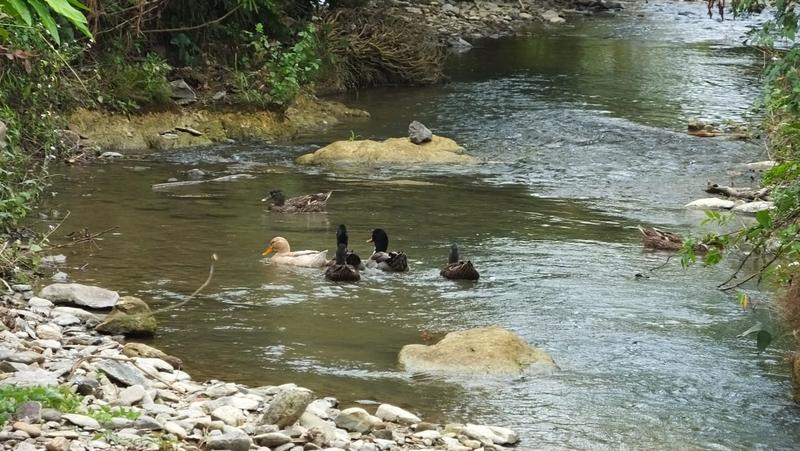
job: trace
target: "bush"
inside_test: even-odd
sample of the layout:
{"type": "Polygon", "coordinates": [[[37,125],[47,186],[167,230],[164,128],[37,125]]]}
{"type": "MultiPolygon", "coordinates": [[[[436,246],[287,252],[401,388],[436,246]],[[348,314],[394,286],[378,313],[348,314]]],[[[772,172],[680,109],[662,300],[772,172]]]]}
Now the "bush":
{"type": "Polygon", "coordinates": [[[391,16],[359,10],[337,10],[325,16],[319,32],[319,37],[326,78],[332,79],[337,88],[344,89],[382,85],[422,85],[438,83],[444,79],[443,68],[444,52],[437,40],[433,28],[396,16],[391,16]]]}

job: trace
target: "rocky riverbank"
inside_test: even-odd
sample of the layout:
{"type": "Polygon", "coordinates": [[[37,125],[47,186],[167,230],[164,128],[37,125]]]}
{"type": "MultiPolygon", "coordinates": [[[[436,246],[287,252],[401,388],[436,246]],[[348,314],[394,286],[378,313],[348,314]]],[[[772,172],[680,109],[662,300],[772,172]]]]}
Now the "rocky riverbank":
{"type": "MultiPolygon", "coordinates": [[[[123,336],[102,335],[94,330],[106,315],[72,306],[63,306],[35,295],[29,285],[15,285],[12,292],[3,295],[0,304],[0,391],[32,386],[61,387],[61,393],[74,402],[66,409],[49,408],[45,397],[12,404],[11,398],[0,400],[0,417],[9,416],[0,431],[0,447],[19,451],[140,450],[193,450],[202,449],[298,451],[321,449],[362,451],[435,449],[452,451],[499,450],[518,441],[518,435],[507,428],[466,424],[435,424],[426,422],[410,412],[395,406],[375,403],[377,407],[341,406],[335,398],[322,397],[294,384],[275,386],[251,387],[218,381],[198,382],[180,368],[182,360],[140,343],[126,342],[123,336]]],[[[73,303],[84,304],[83,296],[72,296],[73,303]]],[[[60,302],[71,296],[59,295],[52,300],[60,302]]],[[[53,293],[53,289],[41,291],[40,295],[53,293]]]]}
{"type": "Polygon", "coordinates": [[[565,23],[568,16],[608,11],[613,12],[625,8],[621,2],[608,0],[539,0],[483,1],[467,2],[452,0],[434,0],[419,2],[403,0],[388,0],[384,2],[378,2],[374,7],[391,14],[402,15],[415,18],[435,29],[441,41],[452,47],[469,47],[471,40],[486,38],[496,38],[517,34],[533,24],[542,22],[553,24],[565,23]]]}

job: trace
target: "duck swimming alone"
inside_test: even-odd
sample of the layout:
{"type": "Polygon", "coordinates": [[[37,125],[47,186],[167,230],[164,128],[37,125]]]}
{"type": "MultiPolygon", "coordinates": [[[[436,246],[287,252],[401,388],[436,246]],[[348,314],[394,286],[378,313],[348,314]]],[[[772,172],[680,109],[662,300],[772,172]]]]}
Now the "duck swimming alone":
{"type": "Polygon", "coordinates": [[[335,262],[326,269],[325,274],[325,278],[332,281],[341,282],[355,282],[360,280],[360,275],[357,267],[351,265],[346,262],[347,252],[345,243],[338,243],[335,262]]]}
{"type": "Polygon", "coordinates": [[[271,240],[268,248],[261,255],[266,256],[275,251],[275,255],[271,258],[271,262],[279,264],[307,267],[324,267],[327,263],[327,251],[321,251],[307,250],[291,252],[288,241],[282,237],[276,237],[271,240]]]}
{"type": "Polygon", "coordinates": [[[326,212],[327,202],[332,194],[332,190],[326,193],[319,193],[290,198],[287,199],[282,191],[275,190],[270,192],[268,197],[263,198],[261,202],[271,201],[270,210],[279,213],[315,213],[326,212]]]}
{"type": "Polygon", "coordinates": [[[387,233],[382,229],[374,229],[372,232],[372,238],[366,242],[374,242],[375,250],[370,259],[370,263],[375,265],[379,269],[392,272],[401,272],[408,271],[409,268],[406,254],[401,252],[388,252],[389,239],[387,233]]]}
{"type": "MultiPolygon", "coordinates": [[[[644,228],[640,226],[638,228],[642,235],[643,247],[652,249],[672,251],[679,251],[683,246],[684,240],[680,235],[653,227],[654,228],[644,228]]],[[[704,254],[708,252],[710,248],[710,244],[703,242],[698,242],[694,247],[694,252],[698,254],[704,254]]]]}
{"type": "Polygon", "coordinates": [[[465,261],[467,262],[459,260],[459,253],[457,244],[453,243],[451,247],[448,260],[448,264],[440,271],[440,275],[448,279],[457,280],[470,280],[477,281],[479,278],[479,273],[474,267],[470,260],[465,261]]]}

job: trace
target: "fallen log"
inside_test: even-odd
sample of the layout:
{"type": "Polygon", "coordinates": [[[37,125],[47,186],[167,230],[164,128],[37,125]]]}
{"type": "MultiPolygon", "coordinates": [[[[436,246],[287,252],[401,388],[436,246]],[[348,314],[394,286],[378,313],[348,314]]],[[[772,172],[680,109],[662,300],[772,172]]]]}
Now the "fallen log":
{"type": "Polygon", "coordinates": [[[706,187],[705,192],[712,194],[720,194],[729,197],[744,199],[752,201],[755,200],[768,200],[768,196],[770,192],[770,188],[767,187],[758,189],[752,188],[745,188],[739,189],[714,183],[713,184],[709,182],[706,187]]]}

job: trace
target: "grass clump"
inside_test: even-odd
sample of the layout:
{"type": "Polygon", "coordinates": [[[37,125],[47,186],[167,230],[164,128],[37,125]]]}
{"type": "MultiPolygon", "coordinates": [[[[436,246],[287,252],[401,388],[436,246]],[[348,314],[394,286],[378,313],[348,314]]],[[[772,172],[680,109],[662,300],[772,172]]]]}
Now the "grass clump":
{"type": "Polygon", "coordinates": [[[42,407],[55,409],[61,412],[74,412],[80,406],[82,397],[74,393],[68,388],[63,386],[58,388],[39,386],[26,387],[4,386],[0,388],[0,424],[5,424],[21,404],[30,401],[37,401],[41,403],[42,407]]]}
{"type": "Polygon", "coordinates": [[[89,412],[88,416],[92,417],[101,424],[109,423],[114,418],[125,418],[133,421],[139,418],[141,414],[137,410],[124,407],[115,407],[103,406],[99,409],[89,412]]]}

